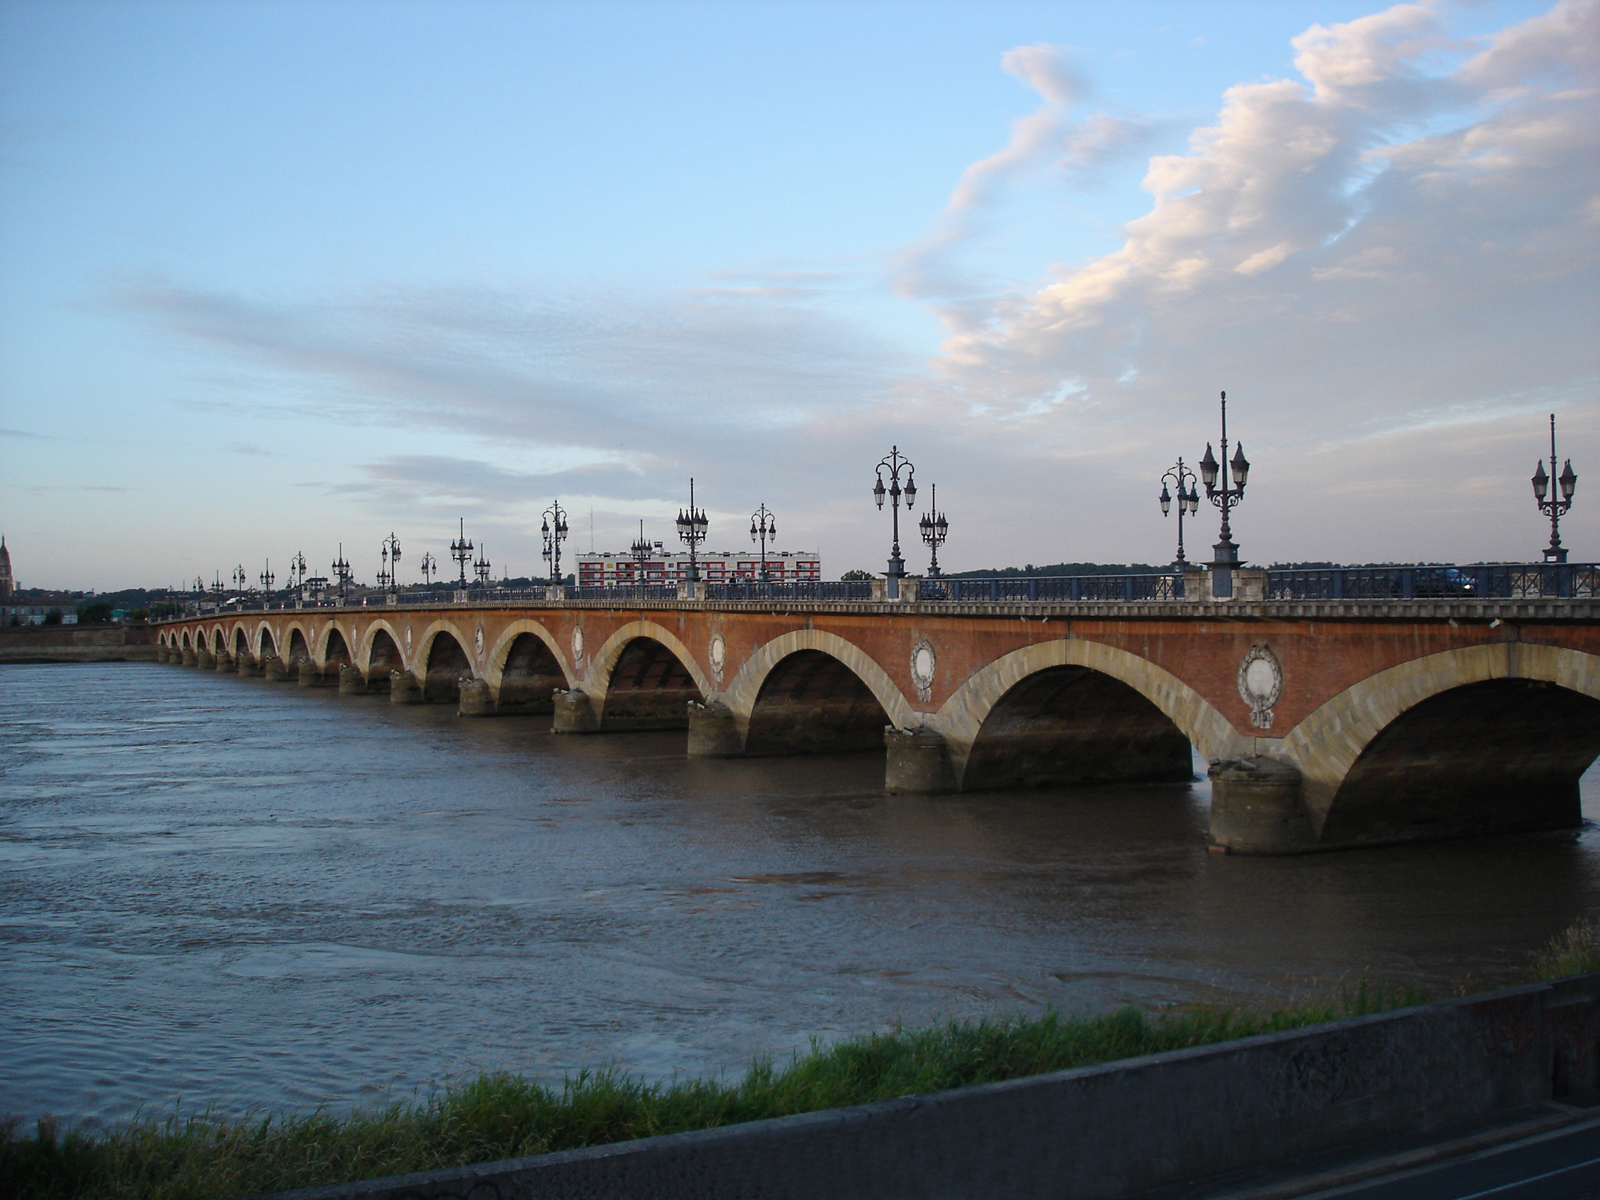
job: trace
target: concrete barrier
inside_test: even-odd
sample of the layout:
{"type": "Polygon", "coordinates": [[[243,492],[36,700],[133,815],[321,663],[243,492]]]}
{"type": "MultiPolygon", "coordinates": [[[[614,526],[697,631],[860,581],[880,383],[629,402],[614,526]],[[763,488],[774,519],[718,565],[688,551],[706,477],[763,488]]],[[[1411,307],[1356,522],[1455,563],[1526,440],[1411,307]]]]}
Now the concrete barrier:
{"type": "Polygon", "coordinates": [[[780,1198],[784,1200],[968,1200],[973,1197],[1110,1198],[1400,1135],[1419,1136],[1594,1089],[1600,1081],[1600,974],[1544,985],[1532,985],[1211,1046],[940,1093],[508,1161],[280,1194],[280,1200],[440,1200],[447,1198],[661,1200],[780,1198]]]}

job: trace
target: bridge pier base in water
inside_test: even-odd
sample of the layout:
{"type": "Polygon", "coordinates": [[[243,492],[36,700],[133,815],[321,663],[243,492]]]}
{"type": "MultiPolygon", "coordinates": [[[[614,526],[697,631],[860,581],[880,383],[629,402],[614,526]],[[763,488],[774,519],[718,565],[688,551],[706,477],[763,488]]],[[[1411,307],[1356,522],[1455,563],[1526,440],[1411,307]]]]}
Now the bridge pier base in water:
{"type": "Polygon", "coordinates": [[[496,715],[496,707],[487,681],[483,679],[463,677],[459,683],[458,716],[467,717],[486,717],[496,715]]]}
{"type": "Polygon", "coordinates": [[[1309,813],[1302,798],[1302,773],[1291,764],[1262,755],[1215,762],[1208,771],[1213,787],[1210,815],[1210,842],[1233,853],[1279,855],[1313,850],[1316,844],[1309,813]]]}
{"type": "Polygon", "coordinates": [[[242,677],[259,677],[262,673],[260,661],[248,654],[236,655],[236,670],[238,675],[242,677]]]}
{"type": "Polygon", "coordinates": [[[195,664],[199,670],[214,670],[216,665],[216,660],[210,651],[204,648],[200,648],[196,653],[196,660],[195,664]]]}
{"type": "Polygon", "coordinates": [[[553,712],[552,731],[556,733],[573,734],[595,733],[599,731],[599,723],[593,702],[587,693],[580,690],[568,691],[556,690],[553,695],[553,712]]]}
{"type": "Polygon", "coordinates": [[[888,726],[883,733],[886,750],[885,787],[889,792],[943,793],[958,790],[945,737],[929,730],[903,730],[888,726]]]}
{"type": "Polygon", "coordinates": [[[367,680],[358,667],[351,665],[344,665],[339,668],[338,677],[338,690],[341,695],[364,694],[369,690],[367,680]]]}
{"type": "Polygon", "coordinates": [[[729,758],[742,756],[744,752],[743,741],[739,734],[733,712],[725,705],[714,701],[708,705],[692,701],[688,705],[688,723],[687,754],[691,757],[729,758]]]}
{"type": "Polygon", "coordinates": [[[389,696],[391,703],[406,704],[420,704],[424,702],[423,690],[415,675],[408,671],[400,670],[392,670],[390,674],[389,696]]]}
{"type": "Polygon", "coordinates": [[[287,680],[288,674],[286,665],[277,654],[267,654],[260,659],[263,677],[270,682],[283,682],[287,680]]]}
{"type": "Polygon", "coordinates": [[[214,669],[219,672],[232,672],[236,670],[236,663],[233,657],[225,651],[214,656],[215,660],[215,665],[214,669]]]}

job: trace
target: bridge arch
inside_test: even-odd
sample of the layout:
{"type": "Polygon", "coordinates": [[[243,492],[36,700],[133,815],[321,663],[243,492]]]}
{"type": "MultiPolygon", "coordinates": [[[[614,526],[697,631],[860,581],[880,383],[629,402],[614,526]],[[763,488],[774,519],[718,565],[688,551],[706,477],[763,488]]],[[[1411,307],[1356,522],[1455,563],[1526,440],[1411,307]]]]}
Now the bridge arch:
{"type": "Polygon", "coordinates": [[[622,626],[602,644],[591,662],[587,688],[603,729],[654,729],[687,727],[689,701],[703,701],[713,691],[709,680],[691,652],[673,632],[653,621],[641,619],[622,626]]]}
{"type": "Polygon", "coordinates": [[[255,637],[257,659],[278,655],[277,640],[269,624],[264,619],[258,626],[255,637]]]}
{"type": "Polygon", "coordinates": [[[311,661],[311,639],[305,627],[298,621],[293,621],[281,632],[287,651],[283,656],[286,663],[311,661]]]}
{"type": "Polygon", "coordinates": [[[242,661],[249,659],[251,655],[248,632],[245,623],[241,621],[234,626],[230,646],[230,650],[236,659],[242,661]]]}
{"type": "Polygon", "coordinates": [[[474,678],[477,674],[469,648],[474,641],[452,621],[441,619],[432,622],[417,641],[414,672],[422,689],[423,699],[428,702],[458,702],[460,697],[460,682],[462,677],[474,678]]]}
{"type": "Polygon", "coordinates": [[[319,647],[317,659],[323,670],[335,670],[351,664],[352,659],[348,645],[343,633],[335,622],[330,622],[319,638],[319,647]]]}
{"type": "MultiPolygon", "coordinates": [[[[785,738],[777,728],[768,729],[769,717],[781,719],[778,711],[763,714],[760,710],[779,698],[767,686],[831,687],[848,686],[848,681],[817,660],[823,657],[839,664],[869,695],[884,719],[876,719],[875,742],[881,746],[884,723],[900,728],[914,728],[921,719],[885,669],[861,648],[834,633],[807,627],[786,633],[760,646],[734,676],[722,698],[734,716],[736,727],[749,752],[760,753],[763,741],[794,742],[794,732],[785,738]],[[753,725],[756,744],[750,744],[753,725]]],[[[864,744],[867,713],[858,698],[840,691],[834,716],[864,744]]]]}
{"type": "Polygon", "coordinates": [[[401,635],[386,620],[381,618],[370,623],[360,638],[353,661],[360,669],[369,686],[377,690],[387,690],[391,671],[408,669],[401,646],[401,635]]]}
{"type": "MultiPolygon", "coordinates": [[[[1192,770],[1173,735],[1179,736],[1210,760],[1247,754],[1254,740],[1238,734],[1226,717],[1199,693],[1162,667],[1120,648],[1081,639],[1059,639],[1025,646],[1000,657],[971,675],[940,708],[932,723],[945,737],[956,781],[965,788],[1105,779],[1189,777],[1192,770]],[[1115,706],[1117,716],[1110,729],[1079,728],[1077,736],[1111,734],[1131,758],[1125,765],[1131,770],[1113,774],[1102,768],[1080,769],[1043,760],[1017,769],[1001,763],[1007,742],[1018,748],[1033,733],[1044,734],[1050,724],[1075,712],[1087,714],[1097,702],[1115,706]]],[[[1060,747],[1048,757],[1060,760],[1060,747]]]]}
{"type": "Polygon", "coordinates": [[[558,641],[545,625],[523,617],[514,621],[502,632],[487,654],[485,677],[494,689],[496,710],[502,712],[547,713],[553,711],[553,693],[557,688],[568,690],[576,684],[575,675],[558,641]]]}
{"type": "Polygon", "coordinates": [[[1578,779],[1600,752],[1600,656],[1557,646],[1510,641],[1443,651],[1401,663],[1358,682],[1323,703],[1283,738],[1283,755],[1302,771],[1301,792],[1317,842],[1328,845],[1443,837],[1485,832],[1575,827],[1579,822],[1578,779]]]}

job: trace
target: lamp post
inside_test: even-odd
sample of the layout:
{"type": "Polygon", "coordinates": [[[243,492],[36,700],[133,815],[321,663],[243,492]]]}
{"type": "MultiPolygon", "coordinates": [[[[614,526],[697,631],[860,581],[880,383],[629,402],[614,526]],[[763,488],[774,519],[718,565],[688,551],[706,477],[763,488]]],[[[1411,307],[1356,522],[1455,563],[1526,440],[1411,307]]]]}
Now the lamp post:
{"type": "Polygon", "coordinates": [[[549,581],[552,586],[562,584],[560,565],[560,548],[568,533],[567,514],[556,499],[544,513],[541,529],[543,540],[543,557],[549,566],[549,581]]]}
{"type": "Polygon", "coordinates": [[[425,552],[420,564],[421,571],[424,576],[425,587],[431,584],[431,576],[436,575],[438,571],[437,561],[430,552],[425,552]]]}
{"type": "Polygon", "coordinates": [[[265,598],[263,604],[264,609],[269,602],[276,576],[270,569],[270,558],[264,561],[264,568],[258,577],[262,585],[265,598]]]}
{"type": "Polygon", "coordinates": [[[307,569],[307,563],[302,552],[297,551],[290,563],[290,578],[296,581],[297,601],[303,604],[304,600],[304,588],[307,569]]]}
{"type": "Polygon", "coordinates": [[[1178,515],[1177,519],[1178,541],[1175,565],[1181,569],[1186,562],[1183,526],[1185,513],[1194,514],[1198,509],[1197,476],[1186,466],[1181,456],[1175,466],[1167,470],[1161,478],[1162,488],[1159,501],[1164,518],[1169,514],[1172,498],[1167,486],[1169,480],[1176,488],[1178,504],[1178,515]]]}
{"type": "Polygon", "coordinates": [[[347,591],[352,575],[351,565],[342,556],[342,543],[340,543],[338,558],[330,565],[338,579],[338,596],[339,602],[342,606],[346,598],[347,591]]]}
{"type": "Polygon", "coordinates": [[[704,510],[696,508],[694,500],[694,478],[690,478],[690,503],[687,512],[680,510],[676,523],[680,540],[686,543],[690,550],[690,566],[688,579],[691,584],[699,580],[697,560],[697,548],[706,538],[708,523],[704,510]]]}
{"type": "Polygon", "coordinates": [[[395,534],[392,532],[382,544],[381,553],[384,565],[379,574],[379,587],[387,587],[394,592],[398,592],[398,565],[401,558],[401,547],[395,534]]]}
{"type": "Polygon", "coordinates": [[[238,596],[243,597],[250,578],[240,563],[232,574],[235,592],[238,596]]]}
{"type": "Polygon", "coordinates": [[[1568,458],[1559,477],[1555,476],[1557,460],[1555,430],[1555,414],[1550,415],[1551,456],[1548,476],[1542,461],[1538,463],[1531,481],[1537,504],[1541,512],[1551,518],[1551,543],[1544,551],[1543,555],[1545,563],[1566,563],[1568,550],[1560,545],[1559,518],[1570,509],[1577,479],[1568,458]],[[1559,489],[1559,498],[1551,485],[1552,477],[1559,489]]]}
{"type": "Polygon", "coordinates": [[[478,556],[473,565],[476,582],[480,588],[486,588],[489,582],[491,571],[491,565],[486,556],[486,545],[480,545],[478,556]]]}
{"type": "Polygon", "coordinates": [[[226,587],[220,578],[220,572],[214,572],[214,581],[211,587],[211,591],[215,601],[219,606],[225,597],[226,593],[226,587]]]}
{"type": "Polygon", "coordinates": [[[1229,513],[1242,500],[1250,465],[1243,454],[1242,443],[1237,445],[1231,463],[1227,458],[1228,445],[1226,423],[1226,392],[1221,392],[1221,445],[1223,460],[1220,466],[1220,486],[1219,481],[1219,462],[1213,455],[1211,444],[1207,444],[1206,453],[1200,464],[1202,481],[1208,497],[1222,512],[1220,541],[1214,545],[1215,557],[1211,565],[1216,568],[1239,566],[1238,547],[1232,540],[1229,513]],[[1230,486],[1229,471],[1231,466],[1233,479],[1230,486]]]}
{"type": "Polygon", "coordinates": [[[653,544],[644,536],[643,523],[641,518],[639,537],[630,545],[630,555],[635,564],[634,575],[634,582],[641,589],[640,596],[645,582],[646,567],[653,550],[653,544]]]}
{"type": "Polygon", "coordinates": [[[458,563],[460,584],[463,591],[467,586],[467,564],[470,560],[474,548],[472,543],[464,537],[464,519],[460,520],[460,533],[457,540],[453,540],[450,547],[451,557],[458,563]]]}
{"type": "Polygon", "coordinates": [[[919,525],[922,540],[932,551],[930,567],[928,574],[929,578],[939,578],[941,573],[937,560],[937,549],[946,540],[948,529],[948,522],[944,514],[937,509],[937,491],[935,483],[931,488],[931,511],[922,515],[919,525]]]}
{"type": "Polygon", "coordinates": [[[761,556],[759,578],[761,582],[768,582],[769,578],[766,556],[766,544],[769,539],[775,543],[776,532],[775,517],[762,503],[752,515],[750,533],[752,541],[760,540],[761,556]]]}
{"type": "Polygon", "coordinates": [[[916,490],[914,479],[914,465],[900,454],[897,446],[892,446],[891,453],[878,464],[873,495],[878,508],[883,508],[885,494],[889,497],[892,516],[893,543],[886,574],[891,581],[892,594],[898,596],[898,581],[905,573],[898,536],[898,505],[903,493],[907,510],[913,506],[916,490]],[[887,468],[889,476],[889,487],[885,488],[884,473],[887,468]],[[902,490],[901,471],[907,476],[902,490]]]}

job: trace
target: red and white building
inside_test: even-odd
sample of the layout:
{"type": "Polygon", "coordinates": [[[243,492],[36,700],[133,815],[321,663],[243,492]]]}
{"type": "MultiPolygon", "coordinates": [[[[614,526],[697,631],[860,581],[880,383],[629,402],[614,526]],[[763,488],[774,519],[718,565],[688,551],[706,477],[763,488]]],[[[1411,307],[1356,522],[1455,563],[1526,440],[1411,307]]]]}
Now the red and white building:
{"type": "MultiPolygon", "coordinates": [[[[581,553],[577,555],[577,584],[582,587],[640,583],[668,585],[688,580],[690,557],[687,551],[667,551],[661,542],[655,542],[649,559],[644,560],[642,580],[638,575],[639,563],[628,553],[581,553]]],[[[702,581],[759,580],[762,560],[759,551],[735,552],[700,551],[696,556],[702,581]]],[[[766,564],[769,581],[787,583],[817,581],[821,579],[819,554],[812,552],[787,552],[767,551],[766,564]]]]}

